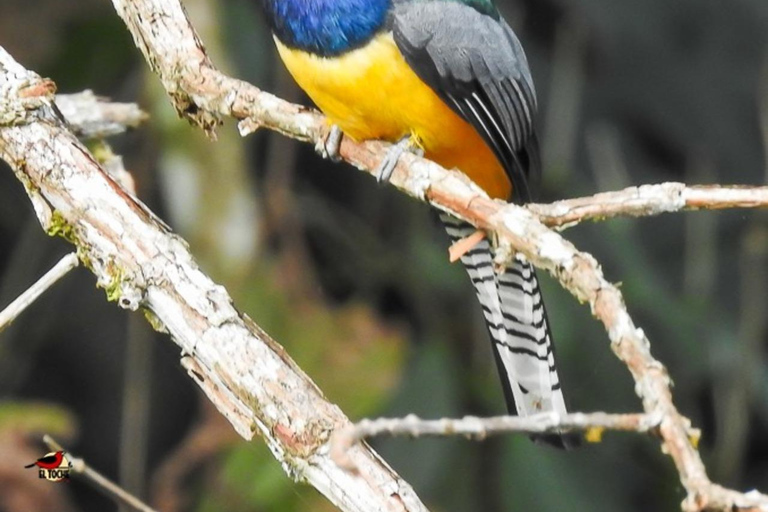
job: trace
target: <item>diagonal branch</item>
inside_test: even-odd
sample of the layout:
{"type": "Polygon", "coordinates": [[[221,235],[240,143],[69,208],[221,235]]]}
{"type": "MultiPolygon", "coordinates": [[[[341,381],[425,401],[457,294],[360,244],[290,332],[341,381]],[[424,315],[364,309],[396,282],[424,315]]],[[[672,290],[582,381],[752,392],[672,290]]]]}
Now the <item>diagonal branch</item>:
{"type": "Polygon", "coordinates": [[[117,184],[64,125],[52,107],[54,84],[24,69],[0,47],[0,158],[6,160],[24,185],[42,225],[49,233],[58,233],[76,246],[80,261],[94,273],[110,299],[129,310],[141,309],[155,328],[169,333],[182,350],[190,376],[198,383],[243,438],[251,439],[258,431],[287,472],[297,480],[309,482],[344,511],[422,511],[426,510],[410,487],[368,447],[360,444],[350,454],[362,470],[359,478],[338,467],[328,456],[328,442],[331,432],[350,423],[337,406],[331,404],[274,340],[234,307],[228,293],[200,270],[183,240],[175,236],[137,200],[117,184]]]}
{"type": "MultiPolygon", "coordinates": [[[[649,342],[643,331],[635,326],[625,307],[620,291],[605,279],[597,262],[548,228],[528,210],[488,199],[483,192],[459,175],[412,155],[403,155],[393,175],[392,183],[408,194],[427,201],[437,208],[453,213],[492,233],[498,242],[497,264],[510,264],[517,250],[537,266],[547,269],[580,301],[589,303],[593,313],[606,327],[615,353],[630,369],[646,413],[662,417],[659,429],[664,451],[673,459],[688,494],[683,506],[687,510],[750,508],[768,508],[768,497],[756,493],[742,494],[722,488],[710,482],[696,447],[698,433],[673,405],[668,375],[662,364],[651,356],[649,342]]],[[[297,139],[318,144],[326,133],[324,121],[319,114],[281,100],[250,85],[222,74],[210,62],[200,41],[177,0],[112,0],[115,6],[153,70],[158,74],[179,113],[211,134],[223,115],[240,119],[241,134],[245,134],[263,126],[297,139]]],[[[343,159],[362,170],[372,172],[385,155],[387,144],[379,142],[355,143],[345,138],[339,151],[343,159]]]]}
{"type": "Polygon", "coordinates": [[[66,255],[53,267],[37,281],[0,312],[0,332],[6,329],[16,318],[42,295],[62,278],[79,264],[77,257],[73,252],[66,255]]]}
{"type": "MultiPolygon", "coordinates": [[[[55,99],[59,111],[75,134],[85,138],[100,138],[115,135],[137,126],[149,117],[134,103],[113,103],[103,98],[96,97],[91,91],[87,90],[77,94],[57,95],[55,99]]],[[[0,332],[6,329],[15,319],[44,293],[79,264],[76,254],[70,253],[64,257],[52,268],[4,309],[0,313],[0,332]]],[[[133,181],[129,174],[122,166],[122,159],[110,153],[105,151],[106,163],[112,176],[121,181],[121,185],[133,191],[133,181]]]]}
{"type": "Polygon", "coordinates": [[[46,434],[43,440],[50,450],[55,451],[65,451],[68,458],[71,464],[71,472],[84,480],[91,486],[109,497],[119,505],[124,505],[139,512],[157,512],[157,511],[103,475],[92,467],[82,458],[73,456],[70,452],[66,450],[54,439],[51,436],[46,434]]]}
{"type": "MultiPolygon", "coordinates": [[[[319,144],[327,133],[327,124],[322,116],[315,111],[283,100],[250,84],[223,74],[214,67],[178,0],[112,0],[115,8],[126,24],[150,66],[161,80],[178,114],[212,134],[225,116],[240,120],[240,134],[246,135],[261,127],[276,131],[294,139],[319,144]]],[[[616,216],[645,216],[688,209],[761,208],[768,206],[768,187],[733,187],[687,186],[681,183],[668,183],[660,185],[645,185],[583,198],[561,201],[548,205],[529,205],[543,223],[553,226],[565,226],[585,219],[599,220],[616,216]]],[[[356,144],[345,137],[340,150],[343,160],[369,173],[377,168],[370,163],[380,161],[386,154],[389,144],[370,141],[356,144]]],[[[404,179],[418,180],[427,171],[411,172],[395,177],[393,184],[422,200],[428,183],[403,183],[404,179]]]]}

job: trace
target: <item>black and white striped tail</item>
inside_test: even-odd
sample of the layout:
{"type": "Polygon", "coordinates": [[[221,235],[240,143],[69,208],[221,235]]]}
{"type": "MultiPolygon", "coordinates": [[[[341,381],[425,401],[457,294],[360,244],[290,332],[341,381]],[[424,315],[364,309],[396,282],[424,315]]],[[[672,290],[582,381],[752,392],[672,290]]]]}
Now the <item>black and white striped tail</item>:
{"type": "MultiPolygon", "coordinates": [[[[495,358],[501,379],[509,412],[523,416],[552,411],[562,414],[567,413],[555,364],[553,347],[546,313],[534,269],[528,262],[518,260],[504,273],[497,276],[493,266],[493,257],[489,241],[484,239],[472,249],[463,255],[461,259],[475,288],[493,344],[495,358]]],[[[441,219],[450,237],[453,242],[472,234],[476,228],[447,214],[441,213],[441,219]]],[[[537,436],[533,439],[564,448],[569,448],[578,444],[577,437],[568,434],[537,436]]]]}

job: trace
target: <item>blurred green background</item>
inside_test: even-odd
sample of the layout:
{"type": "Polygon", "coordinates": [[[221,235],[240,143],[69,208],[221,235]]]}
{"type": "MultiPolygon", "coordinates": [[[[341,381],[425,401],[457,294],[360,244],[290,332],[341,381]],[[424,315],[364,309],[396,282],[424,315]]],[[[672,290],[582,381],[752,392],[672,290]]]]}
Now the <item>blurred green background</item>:
{"type": "MultiPolygon", "coordinates": [[[[88,89],[120,101],[136,101],[152,115],[148,124],[111,142],[137,180],[140,197],[189,241],[203,268],[232,292],[238,306],[264,327],[351,418],[414,413],[426,417],[502,414],[504,407],[479,308],[462,268],[447,262],[446,239],[431,210],[354,170],[318,159],[311,148],[265,131],[241,140],[229,121],[213,143],[177,118],[108,0],[0,0],[0,44],[28,67],[57,81],[61,93],[88,89]]],[[[670,179],[695,183],[765,184],[768,137],[768,3],[764,0],[644,0],[507,0],[499,5],[525,45],[538,89],[545,169],[542,202],[670,179]]],[[[181,370],[177,346],[149,329],[144,319],[109,304],[86,269],[77,269],[0,336],[0,511],[109,510],[116,506],[80,482],[54,486],[21,469],[43,453],[39,432],[56,434],[68,448],[163,511],[258,511],[333,510],[313,489],[291,483],[258,439],[248,444],[237,437],[181,370]]],[[[701,449],[713,480],[739,489],[768,488],[768,366],[766,362],[768,287],[768,218],[764,212],[691,213],[590,224],[569,230],[565,236],[599,259],[609,280],[620,282],[630,310],[674,380],[679,409],[704,430],[701,449]]],[[[537,446],[521,435],[476,442],[461,440],[378,440],[373,443],[434,511],[677,511],[684,494],[673,467],[653,439],[609,433],[603,442],[567,453],[537,446]]],[[[622,412],[640,409],[629,374],[613,356],[605,333],[584,308],[546,277],[543,286],[553,326],[565,393],[573,410],[622,412]]],[[[255,0],[184,0],[187,8],[216,65],[287,99],[307,103],[278,62],[255,0]]],[[[20,183],[0,164],[0,308],[6,305],[71,248],[41,231],[20,183]]]]}

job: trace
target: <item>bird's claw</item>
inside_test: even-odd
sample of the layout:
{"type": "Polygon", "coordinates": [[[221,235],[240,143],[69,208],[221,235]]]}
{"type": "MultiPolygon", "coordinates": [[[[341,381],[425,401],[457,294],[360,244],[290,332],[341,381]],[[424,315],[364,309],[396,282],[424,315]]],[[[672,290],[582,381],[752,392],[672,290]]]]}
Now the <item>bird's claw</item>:
{"type": "Polygon", "coordinates": [[[327,135],[319,140],[315,146],[315,151],[322,157],[338,163],[341,159],[339,152],[341,141],[343,137],[343,133],[339,127],[334,124],[331,127],[327,135]]]}
{"type": "Polygon", "coordinates": [[[399,140],[398,142],[390,147],[382,161],[379,165],[376,171],[376,178],[378,183],[385,183],[389,181],[394,170],[402,154],[407,151],[419,156],[423,156],[423,151],[416,142],[412,135],[408,135],[399,140]]]}

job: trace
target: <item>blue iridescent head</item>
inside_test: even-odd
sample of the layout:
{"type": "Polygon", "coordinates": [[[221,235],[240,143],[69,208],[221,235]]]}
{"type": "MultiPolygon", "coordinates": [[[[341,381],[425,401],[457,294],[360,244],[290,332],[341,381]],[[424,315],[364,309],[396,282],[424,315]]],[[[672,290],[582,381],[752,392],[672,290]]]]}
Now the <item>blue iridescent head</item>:
{"type": "Polygon", "coordinates": [[[286,46],[324,56],[334,56],[362,46],[384,28],[391,0],[262,0],[270,26],[277,37],[286,46]]]}

